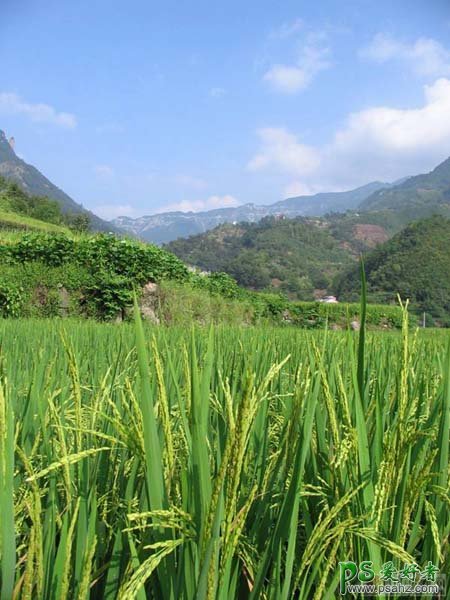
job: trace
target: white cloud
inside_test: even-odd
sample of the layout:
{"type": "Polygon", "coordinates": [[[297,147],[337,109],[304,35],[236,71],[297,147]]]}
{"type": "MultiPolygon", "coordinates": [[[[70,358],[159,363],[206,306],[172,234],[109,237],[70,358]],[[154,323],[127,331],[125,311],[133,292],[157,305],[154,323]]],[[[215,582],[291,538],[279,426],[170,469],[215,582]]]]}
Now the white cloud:
{"type": "Polygon", "coordinates": [[[308,35],[297,59],[294,64],[276,64],[270,67],[262,78],[275,90],[283,93],[292,94],[306,89],[320,72],[327,69],[331,66],[330,55],[330,50],[327,46],[323,44],[324,38],[323,34],[315,32],[308,35]]]}
{"type": "Polygon", "coordinates": [[[158,212],[180,211],[187,212],[195,212],[219,208],[232,207],[240,205],[240,202],[234,197],[230,195],[225,195],[221,196],[217,195],[213,195],[203,200],[193,200],[191,201],[187,200],[161,207],[158,212]]]}
{"type": "Polygon", "coordinates": [[[264,75],[264,80],[272,85],[272,87],[279,91],[287,93],[293,93],[306,88],[310,80],[305,72],[302,68],[278,64],[271,67],[264,75]]]}
{"type": "Polygon", "coordinates": [[[428,171],[450,155],[450,79],[441,78],[424,88],[424,101],[421,107],[400,109],[386,106],[372,107],[349,115],[341,128],[335,132],[329,142],[321,146],[303,145],[294,133],[278,128],[266,128],[258,132],[261,142],[259,152],[249,161],[248,168],[254,171],[266,170],[281,176],[287,174],[306,187],[317,191],[325,189],[336,190],[349,189],[373,180],[394,180],[403,176],[428,171]]]}
{"type": "Polygon", "coordinates": [[[104,164],[100,164],[102,165],[96,165],[93,170],[94,170],[95,175],[100,179],[107,180],[109,180],[113,178],[115,173],[113,168],[111,166],[104,164]]]}
{"type": "Polygon", "coordinates": [[[117,217],[122,216],[137,217],[140,213],[132,205],[128,204],[119,205],[115,204],[102,204],[96,206],[92,209],[94,213],[104,219],[109,220],[113,219],[117,217]]]}
{"type": "Polygon", "coordinates": [[[198,190],[202,190],[208,187],[208,183],[204,180],[200,178],[184,174],[180,174],[175,177],[175,182],[181,186],[190,188],[198,190]]]}
{"type": "Polygon", "coordinates": [[[257,171],[269,168],[275,170],[295,175],[306,174],[312,172],[318,167],[320,160],[319,156],[315,149],[310,146],[299,143],[296,136],[283,128],[272,127],[260,129],[258,135],[261,141],[261,147],[260,152],[251,159],[247,166],[250,171],[257,171]]]}
{"type": "Polygon", "coordinates": [[[450,152],[450,80],[442,78],[431,85],[424,87],[425,104],[421,107],[412,109],[400,109],[385,107],[374,107],[350,115],[344,128],[336,133],[333,145],[335,151],[343,150],[347,152],[353,149],[371,148],[384,152],[400,154],[405,153],[430,151],[434,154],[441,151],[445,148],[450,152]]]}
{"type": "Polygon", "coordinates": [[[34,104],[26,102],[17,94],[4,92],[0,92],[0,115],[24,115],[32,121],[42,123],[49,123],[66,128],[71,129],[76,128],[77,122],[75,115],[64,112],[59,112],[53,107],[47,104],[40,103],[34,104]]]}
{"type": "Polygon", "coordinates": [[[420,38],[412,43],[406,43],[386,34],[378,33],[373,39],[369,45],[361,50],[360,54],[362,58],[368,59],[381,64],[394,60],[401,62],[413,70],[417,75],[427,77],[436,77],[450,75],[450,51],[445,48],[441,43],[431,38],[420,38]]]}
{"type": "Polygon", "coordinates": [[[220,87],[214,87],[210,89],[209,94],[212,98],[221,98],[226,94],[226,90],[224,88],[220,87]]]}

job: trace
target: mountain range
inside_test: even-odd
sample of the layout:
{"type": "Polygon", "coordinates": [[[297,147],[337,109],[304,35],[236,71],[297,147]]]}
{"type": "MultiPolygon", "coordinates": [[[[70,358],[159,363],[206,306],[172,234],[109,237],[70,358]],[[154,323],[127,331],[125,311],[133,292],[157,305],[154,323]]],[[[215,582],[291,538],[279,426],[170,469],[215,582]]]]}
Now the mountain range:
{"type": "Polygon", "coordinates": [[[403,178],[393,183],[373,182],[349,191],[324,193],[307,196],[292,197],[269,205],[246,204],[238,206],[199,212],[169,212],[135,218],[119,217],[112,221],[116,226],[144,240],[158,244],[168,243],[174,240],[204,233],[224,223],[253,223],[270,216],[291,218],[312,216],[319,217],[332,213],[344,213],[348,211],[371,213],[373,218],[377,215],[391,231],[396,231],[413,220],[424,218],[435,213],[450,217],[450,157],[429,173],[403,178]]]}
{"type": "Polygon", "coordinates": [[[330,212],[341,212],[358,208],[361,203],[371,196],[374,192],[390,188],[392,184],[378,182],[374,182],[349,191],[339,192],[319,193],[314,195],[293,197],[268,205],[260,205],[249,203],[240,206],[223,208],[199,212],[168,212],[134,218],[124,216],[118,217],[111,222],[116,226],[146,241],[161,244],[208,231],[224,223],[257,222],[266,217],[283,215],[288,218],[303,216],[320,216],[330,212]]]}
{"type": "Polygon", "coordinates": [[[74,200],[48,179],[35,167],[27,163],[17,156],[12,144],[8,140],[4,131],[0,130],[0,175],[19,184],[24,191],[33,196],[38,196],[47,197],[58,202],[63,212],[68,213],[84,213],[88,215],[93,229],[104,231],[117,230],[115,226],[103,220],[74,200]]]}
{"type": "MultiPolygon", "coordinates": [[[[436,215],[438,220],[450,215],[450,159],[443,162],[430,173],[410,178],[390,187],[379,188],[366,197],[356,209],[339,212],[330,212],[323,216],[286,218],[286,214],[281,211],[277,216],[268,216],[256,223],[223,224],[210,231],[170,242],[166,247],[185,262],[204,270],[224,271],[232,275],[241,285],[259,290],[281,291],[293,298],[305,300],[335,291],[335,280],[346,273],[357,260],[361,253],[367,254],[377,247],[383,247],[386,242],[413,222],[436,215]]],[[[338,294],[346,288],[340,284],[338,294]]],[[[285,206],[285,201],[276,205],[285,206]]],[[[410,265],[414,270],[414,260],[410,265]]]]}
{"type": "Polygon", "coordinates": [[[427,211],[430,206],[446,206],[450,204],[450,158],[448,158],[429,173],[410,177],[389,188],[378,189],[359,204],[359,209],[365,211],[382,210],[386,209],[399,211],[408,210],[412,215],[415,211],[420,216],[423,211],[427,211]]]}
{"type": "MultiPolygon", "coordinates": [[[[63,212],[88,214],[94,230],[123,232],[157,244],[165,244],[174,240],[204,233],[226,223],[256,223],[267,217],[320,217],[349,212],[357,217],[364,214],[363,223],[383,227],[390,236],[412,221],[437,213],[450,218],[450,157],[429,173],[410,177],[392,183],[372,182],[352,190],[293,197],[267,205],[248,203],[240,206],[215,209],[201,212],[167,212],[134,218],[123,216],[109,222],[103,220],[74,200],[42,174],[37,168],[18,157],[14,150],[14,144],[8,140],[4,132],[0,129],[0,176],[16,182],[30,195],[45,196],[58,202],[63,212]]],[[[346,227],[350,226],[351,219],[346,221],[346,227]]]]}

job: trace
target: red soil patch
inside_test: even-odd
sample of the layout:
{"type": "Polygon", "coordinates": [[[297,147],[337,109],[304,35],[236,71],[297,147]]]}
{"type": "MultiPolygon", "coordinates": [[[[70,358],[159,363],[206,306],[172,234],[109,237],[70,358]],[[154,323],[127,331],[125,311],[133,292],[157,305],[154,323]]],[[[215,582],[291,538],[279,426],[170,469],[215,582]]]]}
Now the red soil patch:
{"type": "Polygon", "coordinates": [[[369,224],[356,224],[354,227],[354,232],[355,238],[366,243],[368,247],[374,247],[386,241],[389,237],[387,233],[383,227],[377,225],[369,224]]]}

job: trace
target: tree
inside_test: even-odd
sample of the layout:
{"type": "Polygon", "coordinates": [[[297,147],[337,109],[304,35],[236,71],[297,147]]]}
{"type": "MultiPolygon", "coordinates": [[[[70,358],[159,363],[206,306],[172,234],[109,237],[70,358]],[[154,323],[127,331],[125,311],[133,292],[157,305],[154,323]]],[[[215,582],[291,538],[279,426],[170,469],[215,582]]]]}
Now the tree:
{"type": "Polygon", "coordinates": [[[62,219],[61,207],[57,202],[46,197],[30,197],[30,206],[29,215],[37,219],[56,224],[60,223],[62,219]]]}
{"type": "Polygon", "coordinates": [[[72,214],[67,216],[66,220],[68,225],[71,230],[78,233],[82,233],[90,230],[91,225],[89,215],[82,213],[72,214]]]}

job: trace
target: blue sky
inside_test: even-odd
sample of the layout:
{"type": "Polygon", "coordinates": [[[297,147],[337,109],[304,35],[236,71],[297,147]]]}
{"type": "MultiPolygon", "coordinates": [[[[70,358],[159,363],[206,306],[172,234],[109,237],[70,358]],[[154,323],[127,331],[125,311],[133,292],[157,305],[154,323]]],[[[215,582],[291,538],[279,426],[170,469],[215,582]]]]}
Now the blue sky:
{"type": "Polygon", "coordinates": [[[348,189],[375,179],[390,180],[428,170],[450,155],[450,3],[446,0],[324,0],[320,2],[252,0],[245,2],[110,0],[0,0],[0,128],[16,138],[16,151],[82,204],[109,219],[120,214],[135,216],[168,210],[199,210],[249,202],[268,204],[289,196],[320,191],[348,189]]]}

